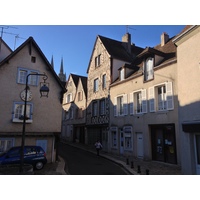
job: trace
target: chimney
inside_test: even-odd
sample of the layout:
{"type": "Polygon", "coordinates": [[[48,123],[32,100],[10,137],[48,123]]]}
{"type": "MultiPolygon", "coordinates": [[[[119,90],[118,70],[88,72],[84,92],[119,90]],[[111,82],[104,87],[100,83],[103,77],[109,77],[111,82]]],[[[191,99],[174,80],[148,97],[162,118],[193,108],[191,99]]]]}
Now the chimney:
{"type": "Polygon", "coordinates": [[[161,36],[161,46],[164,46],[167,42],[169,39],[169,35],[167,33],[163,32],[161,36]]]}
{"type": "Polygon", "coordinates": [[[122,37],[122,42],[124,43],[124,47],[126,48],[129,53],[131,53],[131,34],[127,33],[122,37]]]}

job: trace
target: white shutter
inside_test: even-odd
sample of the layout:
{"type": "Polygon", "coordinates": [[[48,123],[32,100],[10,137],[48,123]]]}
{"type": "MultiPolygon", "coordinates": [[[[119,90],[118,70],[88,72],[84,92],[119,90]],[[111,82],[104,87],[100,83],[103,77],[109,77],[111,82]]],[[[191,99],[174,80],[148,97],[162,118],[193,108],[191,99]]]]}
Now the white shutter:
{"type": "Polygon", "coordinates": [[[167,101],[167,110],[173,110],[174,109],[174,105],[173,94],[172,82],[168,82],[166,83],[166,87],[167,101]]]}
{"type": "Polygon", "coordinates": [[[117,117],[117,97],[114,97],[114,102],[113,109],[114,113],[113,111],[115,117],[116,115],[117,117]]]}
{"type": "Polygon", "coordinates": [[[142,97],[142,111],[143,113],[147,113],[147,106],[146,93],[146,89],[144,89],[141,91],[142,97]]]}
{"type": "Polygon", "coordinates": [[[123,115],[128,115],[128,107],[127,94],[124,94],[123,97],[123,115]]]}
{"type": "Polygon", "coordinates": [[[134,113],[134,102],[133,97],[134,93],[130,93],[130,104],[129,102],[130,115],[133,115],[134,113]]]}
{"type": "Polygon", "coordinates": [[[154,87],[150,87],[149,90],[149,106],[150,112],[155,112],[155,102],[154,91],[154,87]]]}

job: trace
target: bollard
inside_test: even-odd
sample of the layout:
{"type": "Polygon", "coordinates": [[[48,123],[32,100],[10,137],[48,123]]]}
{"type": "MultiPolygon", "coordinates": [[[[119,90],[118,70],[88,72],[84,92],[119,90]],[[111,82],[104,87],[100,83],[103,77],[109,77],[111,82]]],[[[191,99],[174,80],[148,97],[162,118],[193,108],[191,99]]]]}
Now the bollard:
{"type": "Polygon", "coordinates": [[[139,166],[138,164],[138,168],[137,173],[141,174],[140,164],[139,166]]]}
{"type": "Polygon", "coordinates": [[[150,170],[146,169],[146,175],[149,175],[149,171],[150,170]]]}
{"type": "Polygon", "coordinates": [[[126,162],[126,164],[129,165],[129,159],[127,157],[126,162]]]}
{"type": "Polygon", "coordinates": [[[134,168],[134,164],[132,160],[131,163],[131,168],[134,168]]]}

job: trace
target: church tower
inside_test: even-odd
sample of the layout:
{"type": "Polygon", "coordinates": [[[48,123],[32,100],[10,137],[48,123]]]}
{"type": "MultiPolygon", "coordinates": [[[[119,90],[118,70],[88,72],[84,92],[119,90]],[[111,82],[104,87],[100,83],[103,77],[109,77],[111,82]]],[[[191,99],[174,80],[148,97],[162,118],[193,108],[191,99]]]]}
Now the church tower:
{"type": "Polygon", "coordinates": [[[63,68],[63,58],[61,59],[61,63],[60,70],[59,77],[61,81],[66,82],[66,73],[64,73],[63,68]]]}

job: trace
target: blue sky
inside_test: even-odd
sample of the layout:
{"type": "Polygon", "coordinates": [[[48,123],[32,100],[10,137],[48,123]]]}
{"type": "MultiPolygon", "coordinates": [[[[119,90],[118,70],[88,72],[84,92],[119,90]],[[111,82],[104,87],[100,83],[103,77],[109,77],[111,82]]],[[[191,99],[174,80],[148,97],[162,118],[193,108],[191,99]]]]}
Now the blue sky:
{"type": "MultiPolygon", "coordinates": [[[[127,25],[19,25],[8,25],[9,27],[4,26],[3,40],[9,45],[9,47],[13,50],[23,43],[28,37],[32,36],[35,40],[49,61],[51,61],[51,57],[53,56],[54,62],[54,68],[57,74],[59,73],[61,61],[61,58],[63,58],[64,66],[64,72],[66,72],[68,78],[69,73],[74,73],[80,75],[87,76],[87,69],[95,41],[97,35],[101,35],[109,38],[121,41],[122,37],[127,31],[127,25]],[[19,38],[15,40],[16,34],[19,34],[19,38]]],[[[147,46],[152,47],[160,43],[160,37],[163,32],[168,33],[170,37],[172,37],[179,33],[184,27],[184,25],[129,25],[128,31],[131,35],[132,42],[136,45],[141,47],[145,47],[147,46]]]]}

